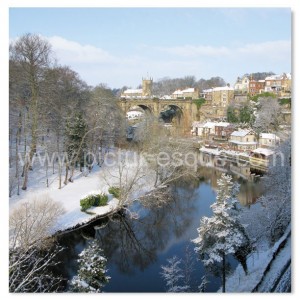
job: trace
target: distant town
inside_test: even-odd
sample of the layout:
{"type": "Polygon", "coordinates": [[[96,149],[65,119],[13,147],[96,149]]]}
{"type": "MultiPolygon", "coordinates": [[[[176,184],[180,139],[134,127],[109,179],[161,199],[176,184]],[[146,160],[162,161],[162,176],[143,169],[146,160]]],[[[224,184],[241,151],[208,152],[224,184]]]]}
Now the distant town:
{"type": "Polygon", "coordinates": [[[292,77],[290,73],[284,73],[280,75],[270,75],[262,79],[255,79],[253,75],[238,77],[233,88],[229,85],[212,87],[208,89],[200,90],[194,87],[187,87],[183,89],[178,89],[168,95],[156,95],[152,93],[153,78],[142,79],[142,89],[125,89],[120,96],[121,106],[126,112],[127,119],[133,126],[133,132],[145,115],[156,115],[173,134],[178,135],[176,128],[182,128],[181,134],[198,139],[200,151],[205,153],[222,154],[234,153],[263,159],[261,168],[265,169],[266,165],[265,159],[273,154],[273,150],[280,142],[278,131],[286,132],[290,130],[291,118],[292,77]],[[259,116],[258,110],[263,114],[268,114],[268,105],[262,106],[261,102],[267,102],[279,104],[275,107],[275,115],[271,116],[278,124],[274,126],[264,119],[264,128],[257,123],[259,116]]]}

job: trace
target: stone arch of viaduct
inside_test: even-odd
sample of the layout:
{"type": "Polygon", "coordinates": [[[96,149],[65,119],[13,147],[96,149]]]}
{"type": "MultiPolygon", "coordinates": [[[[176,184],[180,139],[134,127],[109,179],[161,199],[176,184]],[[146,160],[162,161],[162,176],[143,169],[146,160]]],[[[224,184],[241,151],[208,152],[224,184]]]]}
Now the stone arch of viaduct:
{"type": "Polygon", "coordinates": [[[197,108],[196,104],[194,104],[192,100],[180,100],[176,99],[172,100],[148,99],[122,99],[118,102],[121,108],[126,114],[133,106],[138,106],[142,108],[146,111],[148,110],[153,115],[158,118],[161,112],[171,106],[177,107],[181,112],[181,119],[180,124],[186,131],[190,128],[192,121],[197,119],[197,108]]]}

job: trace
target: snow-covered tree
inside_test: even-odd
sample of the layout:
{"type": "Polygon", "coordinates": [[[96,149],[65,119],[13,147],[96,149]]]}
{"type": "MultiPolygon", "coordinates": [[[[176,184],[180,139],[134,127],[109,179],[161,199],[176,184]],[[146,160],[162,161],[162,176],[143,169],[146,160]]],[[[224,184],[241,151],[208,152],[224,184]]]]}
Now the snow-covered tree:
{"type": "Polygon", "coordinates": [[[207,286],[209,282],[205,274],[204,276],[202,276],[201,280],[201,284],[198,286],[199,292],[206,292],[207,286]]]}
{"type": "Polygon", "coordinates": [[[243,227],[240,222],[239,214],[239,210],[237,206],[238,202],[236,196],[239,186],[233,185],[231,176],[223,173],[217,183],[218,187],[217,191],[216,202],[211,205],[213,216],[209,218],[207,217],[202,217],[198,230],[199,236],[193,241],[196,245],[195,250],[199,255],[205,266],[209,268],[221,262],[221,264],[223,287],[223,292],[225,292],[226,266],[226,256],[230,254],[234,254],[247,243],[247,238],[243,227]]]}
{"type": "Polygon", "coordinates": [[[22,293],[28,292],[33,293],[41,292],[39,293],[62,291],[62,283],[63,277],[56,275],[51,271],[60,263],[56,258],[59,253],[64,249],[59,246],[52,246],[47,249],[40,249],[40,244],[34,244],[26,249],[19,247],[11,248],[9,252],[9,292],[22,293]]]}
{"type": "Polygon", "coordinates": [[[271,243],[276,242],[281,237],[291,220],[291,139],[289,138],[277,148],[274,155],[274,160],[271,160],[268,172],[263,178],[264,190],[264,194],[257,201],[258,205],[254,206],[251,211],[243,214],[243,219],[248,225],[246,230],[252,241],[263,240],[267,240],[271,243]]]}
{"type": "Polygon", "coordinates": [[[184,278],[184,272],[180,266],[182,260],[177,257],[178,256],[173,256],[173,257],[167,260],[169,264],[161,266],[162,270],[161,275],[166,282],[167,290],[167,292],[185,292],[189,290],[190,288],[189,286],[180,284],[184,278]]]}
{"type": "Polygon", "coordinates": [[[281,120],[281,113],[280,115],[281,108],[278,99],[270,97],[266,98],[259,98],[259,102],[258,113],[257,117],[253,126],[257,133],[266,132],[278,131],[281,120]]]}
{"type": "Polygon", "coordinates": [[[70,290],[73,292],[99,293],[104,285],[109,281],[110,277],[106,275],[107,271],[106,266],[105,268],[107,259],[103,255],[102,250],[96,240],[94,240],[89,243],[89,246],[80,253],[78,261],[79,267],[78,275],[73,277],[70,283],[70,290]]]}

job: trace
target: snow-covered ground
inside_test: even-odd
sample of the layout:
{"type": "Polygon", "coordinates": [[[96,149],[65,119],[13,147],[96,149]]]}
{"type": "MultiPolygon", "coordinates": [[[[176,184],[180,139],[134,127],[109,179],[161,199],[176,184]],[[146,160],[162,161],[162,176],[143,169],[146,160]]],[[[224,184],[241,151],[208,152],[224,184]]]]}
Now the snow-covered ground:
{"type": "MultiPolygon", "coordinates": [[[[252,292],[256,287],[258,292],[270,292],[271,287],[274,287],[275,283],[280,277],[284,266],[288,264],[289,260],[291,260],[291,247],[290,226],[280,240],[276,242],[272,248],[265,251],[261,251],[253,253],[247,258],[248,275],[246,275],[241,265],[239,264],[233,274],[228,277],[226,284],[226,292],[252,292]],[[280,245],[285,239],[286,241],[285,246],[281,249],[274,259],[273,254],[277,251],[280,245]],[[270,263],[270,270],[265,273],[265,271],[270,263]]],[[[287,277],[288,275],[288,269],[283,275],[287,277]]],[[[287,278],[282,282],[286,283],[290,278],[287,278]]],[[[279,289],[279,284],[277,286],[279,289]]]]}
{"type": "MultiPolygon", "coordinates": [[[[89,214],[81,211],[80,200],[92,191],[108,194],[108,190],[109,186],[114,185],[118,182],[118,175],[119,169],[117,165],[100,167],[95,165],[90,173],[85,172],[85,175],[77,170],[74,172],[74,182],[70,182],[66,185],[62,184],[62,188],[58,190],[58,177],[57,172],[49,175],[49,187],[46,187],[46,178],[44,168],[39,168],[35,166],[33,171],[30,171],[29,176],[28,187],[26,191],[20,190],[20,196],[14,194],[10,199],[10,210],[26,201],[30,201],[33,196],[48,194],[53,200],[62,204],[64,208],[65,213],[59,217],[51,230],[51,233],[71,228],[77,225],[83,224],[88,222],[97,216],[104,215],[118,207],[118,200],[109,195],[108,205],[101,207],[97,207],[89,209],[89,214]]],[[[146,164],[143,171],[144,175],[139,180],[136,188],[132,192],[132,197],[137,197],[146,193],[153,188],[154,178],[153,172],[148,171],[146,164]]],[[[130,177],[136,170],[135,164],[128,166],[125,171],[124,176],[130,177]]],[[[52,173],[50,168],[49,173],[52,173]]]]}

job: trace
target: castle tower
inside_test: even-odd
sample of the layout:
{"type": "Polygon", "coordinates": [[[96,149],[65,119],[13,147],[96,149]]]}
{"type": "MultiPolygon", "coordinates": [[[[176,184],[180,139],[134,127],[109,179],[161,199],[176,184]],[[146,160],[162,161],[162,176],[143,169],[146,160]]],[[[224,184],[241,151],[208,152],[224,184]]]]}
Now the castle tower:
{"type": "Polygon", "coordinates": [[[152,95],[152,90],[153,78],[147,77],[149,78],[144,79],[143,77],[142,80],[142,96],[145,97],[151,97],[152,95]]]}

